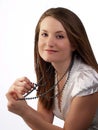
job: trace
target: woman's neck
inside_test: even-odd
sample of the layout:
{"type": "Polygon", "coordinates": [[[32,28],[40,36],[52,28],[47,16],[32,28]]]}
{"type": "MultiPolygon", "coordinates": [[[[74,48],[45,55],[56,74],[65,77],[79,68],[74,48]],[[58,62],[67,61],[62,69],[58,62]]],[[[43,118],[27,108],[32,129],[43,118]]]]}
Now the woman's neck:
{"type": "Polygon", "coordinates": [[[72,60],[73,59],[69,59],[64,62],[56,63],[52,63],[52,64],[56,71],[59,76],[63,75],[69,68],[72,60]]]}

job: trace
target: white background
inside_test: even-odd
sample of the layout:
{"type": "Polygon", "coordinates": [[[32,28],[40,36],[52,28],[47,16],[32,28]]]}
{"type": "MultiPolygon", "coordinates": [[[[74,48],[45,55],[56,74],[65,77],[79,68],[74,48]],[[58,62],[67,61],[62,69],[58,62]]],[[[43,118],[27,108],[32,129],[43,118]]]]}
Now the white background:
{"type": "MultiPolygon", "coordinates": [[[[80,18],[82,21],[85,27],[95,55],[98,62],[98,14],[97,16],[98,9],[97,0],[34,0],[0,0],[0,130],[30,130],[30,129],[19,116],[13,114],[7,111],[7,101],[5,97],[5,94],[10,86],[16,78],[23,76],[27,76],[31,81],[36,81],[35,75],[34,73],[33,62],[34,60],[33,55],[34,35],[35,27],[40,16],[45,10],[51,7],[56,7],[60,6],[68,8],[75,12],[80,18]]],[[[32,100],[27,103],[36,109],[36,100],[32,100]]],[[[63,122],[55,118],[55,122],[53,122],[59,125],[59,126],[63,126],[63,122]]]]}

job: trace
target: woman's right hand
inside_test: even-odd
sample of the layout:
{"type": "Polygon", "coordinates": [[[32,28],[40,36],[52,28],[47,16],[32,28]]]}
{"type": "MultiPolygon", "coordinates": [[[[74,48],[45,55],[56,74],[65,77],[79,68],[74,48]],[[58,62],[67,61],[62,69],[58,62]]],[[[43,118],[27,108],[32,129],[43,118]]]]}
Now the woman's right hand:
{"type": "Polygon", "coordinates": [[[8,102],[8,106],[7,104],[8,108],[9,111],[19,115],[22,116],[28,108],[29,107],[26,101],[24,100],[20,101],[22,100],[18,100],[19,98],[23,98],[25,93],[28,93],[33,87],[33,85],[27,77],[21,77],[23,78],[18,78],[11,86],[6,94],[6,95],[8,102]]]}
{"type": "Polygon", "coordinates": [[[33,87],[34,86],[32,82],[26,77],[22,77],[17,79],[16,79],[14,83],[13,83],[9,89],[9,91],[13,91],[22,95],[24,95],[24,94],[29,92],[33,87]]]}

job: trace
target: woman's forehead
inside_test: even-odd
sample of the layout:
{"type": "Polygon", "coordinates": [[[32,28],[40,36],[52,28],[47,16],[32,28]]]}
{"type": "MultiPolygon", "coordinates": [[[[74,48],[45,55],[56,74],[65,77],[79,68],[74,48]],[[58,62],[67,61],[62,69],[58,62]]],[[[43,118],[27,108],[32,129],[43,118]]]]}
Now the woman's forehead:
{"type": "Polygon", "coordinates": [[[50,30],[51,29],[57,31],[64,31],[65,33],[65,30],[63,26],[60,21],[57,20],[57,19],[50,16],[45,17],[41,22],[40,25],[40,29],[43,30],[50,30]]]}

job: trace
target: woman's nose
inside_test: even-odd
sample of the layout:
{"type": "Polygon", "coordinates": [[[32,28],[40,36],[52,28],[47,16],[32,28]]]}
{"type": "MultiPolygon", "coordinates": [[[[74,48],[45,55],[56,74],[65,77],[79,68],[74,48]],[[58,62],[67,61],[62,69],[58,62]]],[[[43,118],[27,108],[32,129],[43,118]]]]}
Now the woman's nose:
{"type": "Polygon", "coordinates": [[[50,35],[47,39],[47,45],[52,47],[53,46],[55,45],[55,38],[51,36],[50,35]]]}

